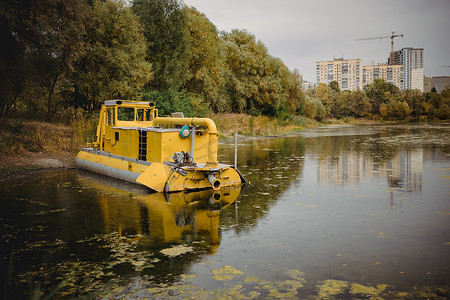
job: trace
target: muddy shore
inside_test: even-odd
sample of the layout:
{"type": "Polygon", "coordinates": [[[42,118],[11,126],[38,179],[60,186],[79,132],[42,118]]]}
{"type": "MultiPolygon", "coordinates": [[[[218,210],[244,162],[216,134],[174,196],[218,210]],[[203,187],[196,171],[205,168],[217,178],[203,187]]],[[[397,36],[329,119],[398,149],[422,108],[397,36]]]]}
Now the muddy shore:
{"type": "Polygon", "coordinates": [[[66,152],[55,153],[33,152],[24,152],[26,153],[11,155],[0,155],[0,181],[3,181],[13,177],[25,176],[47,170],[54,169],[67,168],[65,169],[75,168],[75,161],[76,153],[66,152]]]}

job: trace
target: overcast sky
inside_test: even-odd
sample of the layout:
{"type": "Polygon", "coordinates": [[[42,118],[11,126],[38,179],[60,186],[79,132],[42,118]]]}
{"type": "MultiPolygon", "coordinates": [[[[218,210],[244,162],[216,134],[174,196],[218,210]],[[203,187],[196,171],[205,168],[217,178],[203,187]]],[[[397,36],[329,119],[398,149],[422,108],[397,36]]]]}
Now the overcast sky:
{"type": "Polygon", "coordinates": [[[424,76],[450,76],[450,68],[441,66],[450,66],[450,0],[289,0],[184,0],[185,4],[196,8],[207,16],[210,21],[215,24],[218,30],[244,29],[253,34],[264,43],[271,55],[280,58],[292,70],[297,68],[307,81],[315,81],[315,63],[341,57],[345,59],[358,58],[362,60],[364,65],[386,63],[391,47],[391,38],[372,40],[356,41],[356,39],[391,35],[392,31],[400,34],[404,34],[404,38],[394,38],[395,51],[405,47],[424,48],[424,76]]]}

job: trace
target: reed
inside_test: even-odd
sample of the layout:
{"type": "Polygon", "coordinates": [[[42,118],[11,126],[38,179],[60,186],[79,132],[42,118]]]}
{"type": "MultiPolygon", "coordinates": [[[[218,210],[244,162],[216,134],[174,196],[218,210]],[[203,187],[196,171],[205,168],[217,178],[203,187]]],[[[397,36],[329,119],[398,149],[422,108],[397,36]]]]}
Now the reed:
{"type": "Polygon", "coordinates": [[[46,153],[65,152],[75,153],[82,147],[95,140],[96,129],[98,120],[98,116],[94,114],[79,114],[74,117],[64,124],[61,123],[57,124],[33,121],[28,121],[13,119],[0,119],[0,155],[7,155],[22,154],[26,152],[42,152],[46,153]]]}
{"type": "Polygon", "coordinates": [[[217,125],[221,137],[228,138],[233,136],[236,131],[239,134],[250,136],[267,136],[284,134],[290,131],[296,131],[301,130],[306,127],[313,126],[316,122],[302,116],[292,116],[288,119],[282,120],[265,116],[255,116],[240,114],[223,113],[221,114],[214,114],[209,116],[217,125]]]}
{"type": "Polygon", "coordinates": [[[49,141],[48,136],[52,136],[46,133],[50,124],[35,122],[26,122],[14,120],[6,120],[4,119],[0,121],[0,154],[19,154],[26,151],[37,152],[44,151],[49,141]]]}
{"type": "Polygon", "coordinates": [[[70,132],[71,130],[70,141],[67,146],[69,147],[68,151],[78,151],[82,147],[86,146],[86,145],[95,141],[96,137],[96,132],[98,120],[98,115],[93,115],[86,118],[80,118],[74,119],[70,125],[70,132]]]}

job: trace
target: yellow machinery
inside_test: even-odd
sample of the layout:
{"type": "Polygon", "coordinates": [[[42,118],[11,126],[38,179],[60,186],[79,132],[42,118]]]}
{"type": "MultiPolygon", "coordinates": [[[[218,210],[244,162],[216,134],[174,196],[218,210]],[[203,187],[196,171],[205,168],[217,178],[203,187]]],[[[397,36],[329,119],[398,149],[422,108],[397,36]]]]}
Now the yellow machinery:
{"type": "Polygon", "coordinates": [[[90,147],[82,148],[75,160],[79,168],[146,186],[157,192],[170,192],[190,190],[198,190],[212,188],[218,191],[221,187],[242,185],[247,182],[235,166],[222,164],[217,162],[218,140],[218,133],[215,123],[209,118],[158,117],[158,112],[153,102],[147,102],[120,100],[107,100],[103,105],[100,113],[97,131],[97,140],[90,147]]]}

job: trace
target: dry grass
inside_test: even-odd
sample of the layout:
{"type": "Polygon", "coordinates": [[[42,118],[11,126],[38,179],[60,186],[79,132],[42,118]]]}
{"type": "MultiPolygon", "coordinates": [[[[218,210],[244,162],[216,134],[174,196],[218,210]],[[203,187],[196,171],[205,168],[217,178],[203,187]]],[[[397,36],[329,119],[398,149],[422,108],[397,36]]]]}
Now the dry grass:
{"type": "Polygon", "coordinates": [[[75,155],[81,147],[86,145],[87,142],[92,142],[95,137],[97,122],[96,118],[77,118],[72,120],[70,125],[55,124],[33,121],[27,121],[15,119],[0,119],[0,175],[5,176],[26,173],[37,170],[65,167],[73,167],[75,155]]]}
{"type": "Polygon", "coordinates": [[[294,119],[284,121],[274,118],[270,118],[266,116],[255,116],[239,114],[223,113],[225,114],[219,114],[211,115],[210,118],[216,123],[220,135],[224,137],[232,137],[236,131],[239,134],[251,136],[267,136],[284,134],[290,131],[302,130],[302,129],[313,125],[317,122],[301,117],[297,117],[294,119]]]}
{"type": "Polygon", "coordinates": [[[53,153],[62,151],[71,152],[75,152],[87,142],[92,141],[95,134],[96,120],[90,119],[86,119],[74,120],[70,126],[59,124],[55,124],[33,121],[28,121],[9,119],[0,119],[0,154],[7,155],[21,154],[27,152],[34,152],[53,153]]]}

